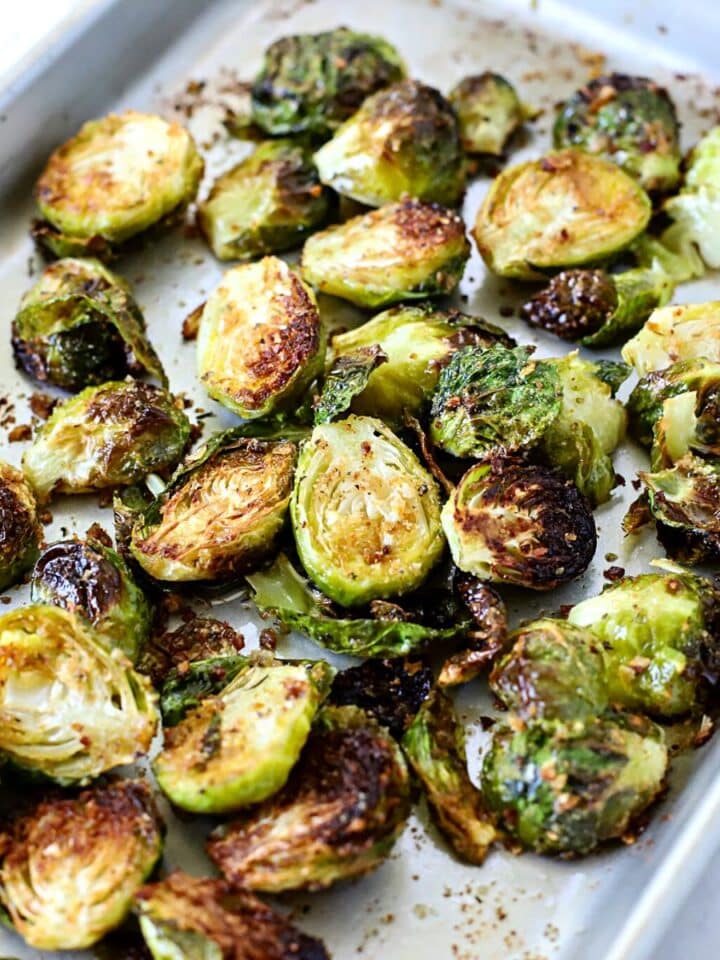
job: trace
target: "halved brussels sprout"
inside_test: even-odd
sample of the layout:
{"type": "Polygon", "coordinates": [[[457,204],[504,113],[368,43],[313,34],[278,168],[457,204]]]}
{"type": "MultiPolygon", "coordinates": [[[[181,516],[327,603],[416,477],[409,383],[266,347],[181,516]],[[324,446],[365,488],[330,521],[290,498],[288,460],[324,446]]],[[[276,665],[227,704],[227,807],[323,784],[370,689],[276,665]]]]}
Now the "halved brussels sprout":
{"type": "Polygon", "coordinates": [[[499,654],[507,644],[508,618],[505,604],[495,589],[473,576],[461,572],[455,578],[455,588],[472,615],[474,621],[465,638],[466,647],[448,657],[442,665],[437,681],[439,687],[455,686],[469,682],[481,673],[499,654]]]}
{"type": "Polygon", "coordinates": [[[33,235],[44,251],[54,257],[91,255],[107,259],[127,240],[153,226],[180,214],[194,198],[203,172],[203,162],[189,133],[176,122],[169,123],[160,117],[129,110],[120,115],[111,115],[85,123],[77,135],[58,148],[51,156],[35,187],[35,197],[43,220],[33,224],[33,235]]]}
{"type": "Polygon", "coordinates": [[[507,79],[496,73],[487,71],[480,74],[465,77],[449,92],[448,99],[457,113],[462,144],[467,153],[501,155],[509,138],[529,116],[529,112],[520,100],[514,87],[507,79]]]}
{"type": "Polygon", "coordinates": [[[132,556],[150,576],[163,581],[192,581],[228,579],[255,567],[271,553],[284,523],[290,498],[296,455],[296,445],[284,441],[270,442],[238,438],[232,429],[216,435],[195,453],[176,473],[167,487],[133,526],[130,545],[132,556]]]}
{"type": "Polygon", "coordinates": [[[569,724],[581,723],[603,713],[608,705],[601,641],[590,631],[563,620],[544,618],[527,623],[510,635],[511,649],[494,667],[490,677],[491,689],[507,708],[528,724],[538,720],[559,720],[569,724]]]}
{"type": "Polygon", "coordinates": [[[209,661],[237,656],[244,647],[244,637],[224,621],[203,617],[196,617],[174,630],[153,637],[142,653],[137,668],[140,672],[148,674],[156,687],[161,687],[168,676],[184,674],[189,666],[198,661],[209,661]]]}
{"type": "Polygon", "coordinates": [[[275,793],[284,785],[307,739],[314,716],[328,693],[335,670],[323,661],[294,665],[262,657],[244,667],[217,696],[205,698],[175,726],[165,729],[164,746],[153,762],[153,769],[160,787],[176,806],[195,813],[227,813],[263,800],[275,793]]]}
{"type": "Polygon", "coordinates": [[[237,414],[247,419],[265,417],[281,408],[291,407],[323,367],[326,338],[313,293],[293,270],[283,261],[275,257],[266,257],[256,263],[241,265],[228,271],[207,301],[202,312],[197,343],[198,374],[209,395],[237,414]]]}
{"type": "Polygon", "coordinates": [[[192,661],[181,661],[179,666],[171,668],[163,679],[160,696],[160,707],[164,728],[175,726],[192,710],[197,709],[203,701],[222,692],[238,674],[246,669],[251,663],[250,657],[234,652],[192,661]]]}
{"type": "Polygon", "coordinates": [[[458,120],[450,104],[436,88],[408,79],[382,90],[365,100],[360,109],[337,130],[332,138],[315,153],[315,161],[321,181],[340,193],[368,206],[379,206],[411,196],[421,200],[455,206],[459,203],[465,184],[465,160],[460,140],[458,120]]]}
{"type": "Polygon", "coordinates": [[[23,468],[40,501],[48,500],[54,493],[85,493],[93,490],[131,484],[151,473],[175,466],[181,457],[190,437],[190,424],[179,401],[166,391],[145,383],[130,380],[105,383],[100,386],[87,388],[74,397],[57,406],[47,421],[38,429],[33,442],[23,456],[23,468]]]}
{"type": "Polygon", "coordinates": [[[661,370],[679,361],[702,358],[720,363],[720,300],[705,303],[680,305],[674,304],[654,310],[640,331],[622,349],[623,359],[632,365],[640,376],[656,370],[661,370]]]}
{"type": "Polygon", "coordinates": [[[397,739],[401,738],[412,722],[420,707],[430,693],[433,681],[432,671],[424,661],[405,658],[370,660],[342,671],[335,676],[328,702],[341,706],[353,705],[359,707],[383,726],[397,739]]]}
{"type": "Polygon", "coordinates": [[[614,164],[574,149],[552,152],[539,160],[525,162],[504,170],[493,182],[479,211],[473,232],[479,251],[489,269],[502,276],[529,279],[542,278],[543,273],[605,261],[628,246],[647,226],[651,213],[651,200],[637,183],[614,164]]]}
{"type": "Polygon", "coordinates": [[[35,565],[31,582],[31,599],[34,603],[53,604],[86,618],[111,648],[118,648],[133,662],[137,661],[149,637],[151,621],[151,609],[141,589],[137,586],[127,565],[116,552],[98,540],[90,537],[85,541],[74,539],[54,543],[45,549],[35,565]]]}
{"type": "Polygon", "coordinates": [[[470,346],[456,352],[440,375],[431,410],[430,435],[434,444],[446,452],[458,457],[488,458],[531,448],[537,445],[561,409],[562,386],[556,366],[531,360],[531,350],[526,347],[509,348],[499,344],[486,349],[470,346]]]}
{"type": "Polygon", "coordinates": [[[569,615],[570,623],[594,633],[600,643],[606,666],[606,682],[611,702],[663,716],[673,716],[687,712],[696,704],[704,670],[702,662],[714,658],[718,643],[714,621],[718,598],[710,583],[688,575],[648,574],[627,578],[606,588],[600,595],[583,601],[573,607],[569,615]]]}
{"type": "Polygon", "coordinates": [[[698,142],[689,155],[683,187],[679,193],[666,201],[663,208],[675,223],[663,235],[677,245],[683,247],[688,243],[698,248],[705,263],[712,268],[720,268],[720,245],[717,240],[720,233],[720,127],[714,127],[698,142]]]}
{"type": "Polygon", "coordinates": [[[464,732],[455,713],[451,700],[439,690],[434,690],[421,706],[412,723],[402,739],[402,747],[425,792],[432,815],[438,827],[460,858],[474,864],[481,864],[498,835],[490,816],[486,810],[481,792],[473,784],[468,775],[464,732]]]}
{"type": "Polygon", "coordinates": [[[405,593],[420,585],[443,552],[439,496],[435,482],[411,451],[379,419],[352,416],[343,421],[316,427],[300,453],[290,509],[294,535],[302,565],[316,584],[335,601],[348,607],[405,593]]]}
{"type": "Polygon", "coordinates": [[[135,893],[160,859],[162,848],[162,826],[148,786],[143,780],[124,780],[96,786],[73,797],[52,799],[42,802],[14,822],[5,842],[0,872],[0,898],[7,909],[14,927],[30,946],[43,950],[66,950],[90,947],[121,922],[130,911],[135,893]]]}
{"type": "Polygon", "coordinates": [[[16,582],[33,564],[39,554],[39,545],[43,536],[34,495],[23,473],[0,459],[0,591],[5,589],[16,582]]]}
{"type": "Polygon", "coordinates": [[[490,751],[486,754],[482,769],[482,789],[486,803],[497,814],[504,829],[525,847],[544,854],[587,854],[603,842],[627,835],[638,817],[662,792],[668,764],[668,753],[662,728],[642,716],[612,714],[588,722],[586,726],[571,730],[562,723],[533,724],[517,731],[505,725],[495,727],[490,751]]]}
{"type": "Polygon", "coordinates": [[[673,102],[665,89],[648,78],[613,73],[592,79],[572,95],[560,109],[552,131],[555,148],[577,147],[591,154],[602,157],[616,164],[637,180],[646,190],[665,192],[675,187],[680,178],[681,154],[679,140],[679,124],[673,102]]]}
{"type": "Polygon", "coordinates": [[[309,148],[289,140],[264,142],[247,158],[223,174],[215,181],[207,198],[198,208],[198,222],[214,253],[221,260],[246,260],[262,254],[278,252],[300,246],[305,237],[328,219],[329,193],[320,183],[309,148]]]}
{"type": "Polygon", "coordinates": [[[341,224],[315,234],[306,241],[302,254],[301,269],[304,279],[321,292],[342,298],[362,307],[380,307],[406,300],[449,294],[457,287],[470,253],[463,222],[458,214],[442,206],[408,199],[353,218],[341,224]]]}
{"type": "Polygon", "coordinates": [[[221,880],[199,878],[175,871],[162,881],[143,887],[136,895],[136,908],[144,938],[154,960],[330,960],[321,941],[302,933],[282,915],[274,911],[246,890],[235,889],[221,880]]]}
{"type": "Polygon", "coordinates": [[[12,345],[17,364],[34,379],[73,391],[123,377],[127,374],[148,373],[167,386],[167,379],[160,361],[146,336],[144,319],[125,280],[110,271],[97,260],[65,258],[47,266],[38,282],[22,298],[19,311],[12,323],[12,345]]]}
{"type": "Polygon", "coordinates": [[[354,413],[376,416],[395,426],[402,424],[405,411],[415,415],[423,412],[436,385],[442,369],[457,351],[468,345],[486,348],[497,342],[511,347],[514,342],[502,329],[480,318],[466,315],[456,310],[442,310],[429,303],[395,307],[380,313],[364,324],[333,337],[330,345],[336,364],[374,346],[381,349],[387,360],[369,373],[365,387],[351,400],[354,413]]]}
{"type": "Polygon", "coordinates": [[[272,136],[305,132],[326,136],[354,113],[369,95],[403,78],[405,67],[396,49],[383,38],[342,28],[326,32],[282,37],[266,49],[263,66],[252,87],[252,116],[255,123],[272,136]]]}
{"type": "Polygon", "coordinates": [[[356,707],[328,707],[323,711],[285,788],[275,797],[213,833],[208,845],[208,853],[231,884],[270,893],[296,889],[320,890],[337,881],[365,874],[381,865],[404,828],[411,806],[410,780],[403,755],[391,735],[356,707]]]}
{"type": "Polygon", "coordinates": [[[43,774],[63,785],[84,783],[115,767],[126,764],[148,750],[157,724],[156,697],[148,680],[135,672],[120,650],[109,650],[97,632],[69,612],[54,606],[35,605],[14,610],[0,617],[0,751],[20,767],[43,774]]]}
{"type": "Polygon", "coordinates": [[[587,569],[596,549],[597,533],[588,501],[571,482],[549,468],[510,459],[497,458],[490,462],[475,464],[462,478],[442,511],[442,523],[453,558],[458,567],[484,580],[510,583],[538,590],[550,590],[577,577],[587,569]]]}

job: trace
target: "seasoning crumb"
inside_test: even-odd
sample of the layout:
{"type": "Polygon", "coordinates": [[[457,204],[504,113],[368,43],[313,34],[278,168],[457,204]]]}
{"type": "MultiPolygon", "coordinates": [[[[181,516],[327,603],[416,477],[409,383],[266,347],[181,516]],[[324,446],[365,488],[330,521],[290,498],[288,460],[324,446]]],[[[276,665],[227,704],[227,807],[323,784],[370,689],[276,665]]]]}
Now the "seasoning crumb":
{"type": "Polygon", "coordinates": [[[8,441],[11,443],[20,442],[24,442],[32,438],[32,428],[30,424],[19,424],[11,429],[8,433],[8,441]]]}

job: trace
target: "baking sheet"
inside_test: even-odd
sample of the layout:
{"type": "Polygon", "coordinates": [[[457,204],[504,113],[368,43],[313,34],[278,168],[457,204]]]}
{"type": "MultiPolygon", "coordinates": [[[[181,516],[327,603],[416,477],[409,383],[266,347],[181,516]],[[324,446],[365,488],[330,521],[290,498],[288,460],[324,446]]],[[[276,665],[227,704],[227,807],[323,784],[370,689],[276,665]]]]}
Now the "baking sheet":
{"type": "MultiPolygon", "coordinates": [[[[711,65],[708,20],[718,15],[701,4],[685,4],[681,15],[662,3],[604,3],[602,23],[593,14],[594,3],[578,4],[409,0],[346,2],[156,0],[152,3],[100,1],[64,41],[62,60],[53,62],[53,50],[44,51],[44,62],[6,94],[1,183],[16,185],[2,196],[5,214],[0,247],[0,295],[6,344],[17,302],[39,268],[26,233],[32,210],[27,187],[53,142],[72,134],[85,117],[127,106],[181,116],[206,148],[208,179],[234,163],[249,147],[219,135],[223,107],[243,98],[235,79],[252,77],[267,43],[283,33],[332,28],[340,24],[381,33],[397,45],[414,75],[447,91],[464,73],[492,69],[509,75],[527,102],[544,111],[512,158],[513,162],[548,149],[553,104],[579,86],[607,53],[607,67],[650,75],[668,85],[680,111],[686,147],[717,120],[711,76],[701,81],[693,72],[711,65]]],[[[336,960],[365,957],[399,960],[532,960],[581,957],[585,960],[641,960],[715,846],[720,805],[720,738],[675,765],[672,790],[643,837],[632,848],[617,847],[575,864],[493,851],[483,868],[465,866],[454,859],[419,809],[390,859],[376,874],[321,894],[283,898],[305,929],[323,937],[336,960]]],[[[234,417],[201,394],[194,380],[194,345],[181,342],[183,317],[207,296],[224,271],[201,242],[180,232],[117,262],[117,269],[132,281],[173,387],[194,399],[196,413],[211,412],[204,432],[236,422],[234,417]]],[[[616,468],[628,482],[596,515],[601,538],[593,567],[583,579],[546,597],[507,591],[513,616],[521,620],[601,590],[607,551],[630,573],[641,572],[661,551],[652,537],[623,546],[619,522],[634,491],[630,482],[646,456],[628,444],[616,458],[616,468]]],[[[499,313],[522,301],[507,283],[489,276],[475,254],[461,286],[461,306],[504,326],[522,342],[536,343],[539,356],[563,353],[563,344],[499,313]]],[[[8,350],[0,355],[0,392],[13,406],[0,409],[0,456],[18,463],[25,444],[6,442],[11,426],[32,421],[26,404],[33,387],[14,370],[8,350]]],[[[164,865],[204,874],[209,868],[201,852],[207,821],[178,822],[161,802],[170,827],[164,865]]],[[[111,511],[92,497],[57,500],[47,540],[85,531],[94,520],[111,528],[111,511]]],[[[469,731],[468,755],[475,773],[484,739],[477,720],[490,709],[483,684],[474,682],[457,699],[469,731]]],[[[250,648],[257,639],[257,623],[242,601],[217,606],[212,613],[240,627],[250,648]]],[[[13,935],[0,930],[0,952],[24,959],[53,956],[28,949],[13,935]]],[[[685,286],[676,300],[697,301],[719,297],[716,279],[685,286]]],[[[280,655],[323,655],[312,643],[296,638],[281,642],[280,655]]],[[[469,189],[464,212],[470,223],[489,182],[481,179],[469,189]]],[[[320,306],[330,319],[357,323],[358,313],[324,299],[320,306]]],[[[26,589],[10,591],[13,605],[26,600],[26,589]]]]}

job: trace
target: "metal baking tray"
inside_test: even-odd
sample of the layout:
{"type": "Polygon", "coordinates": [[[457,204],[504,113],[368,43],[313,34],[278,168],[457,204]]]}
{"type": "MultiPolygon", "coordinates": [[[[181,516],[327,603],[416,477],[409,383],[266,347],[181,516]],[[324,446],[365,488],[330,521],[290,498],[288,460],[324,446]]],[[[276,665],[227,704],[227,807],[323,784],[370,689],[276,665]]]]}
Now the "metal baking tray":
{"type": "MultiPolygon", "coordinates": [[[[11,426],[32,421],[27,402],[34,387],[14,370],[9,347],[9,322],[38,265],[27,233],[32,211],[30,187],[49,151],[87,119],[126,106],[180,116],[204,143],[209,177],[232,164],[248,146],[217,136],[223,104],[232,106],[237,93],[235,78],[251,78],[269,41],[285,33],[326,29],[342,24],[385,35],[399,47],[414,75],[446,91],[463,73],[490,68],[508,74],[528,102],[544,111],[512,158],[518,160],[547,150],[553,104],[585,81],[605,53],[607,67],[649,75],[668,85],[681,113],[685,147],[716,122],[713,81],[720,6],[686,0],[681,9],[668,2],[614,0],[559,3],[548,0],[313,0],[85,0],[77,13],[16,72],[0,96],[0,196],[4,212],[0,249],[0,298],[5,349],[0,350],[0,393],[11,405],[0,408],[0,455],[17,464],[25,444],[7,442],[11,426]]],[[[365,957],[399,960],[566,960],[639,960],[646,957],[716,847],[720,817],[720,737],[675,764],[670,793],[635,846],[612,848],[583,861],[564,862],[495,850],[481,868],[456,862],[420,809],[387,863],[373,875],[325,893],[284,899],[307,930],[324,938],[335,960],[365,957]]],[[[117,269],[133,281],[174,390],[184,392],[211,415],[204,428],[231,424],[233,417],[203,396],[194,378],[194,346],[181,341],[181,321],[210,291],[224,271],[201,242],[178,231],[118,262],[117,269]]],[[[628,481],[597,514],[601,538],[594,564],[586,577],[549,597],[508,594],[513,615],[520,619],[600,591],[607,551],[630,573],[644,571],[660,551],[652,536],[631,545],[621,542],[620,519],[634,492],[630,482],[645,455],[628,445],[617,455],[616,468],[628,481]]],[[[507,284],[490,277],[474,255],[461,288],[464,308],[502,325],[524,342],[536,342],[540,356],[561,352],[562,344],[504,316],[519,300],[507,284]]],[[[201,850],[207,822],[179,823],[161,800],[169,827],[165,864],[199,873],[210,870],[201,850]]],[[[94,520],[111,527],[111,512],[91,496],[56,501],[47,540],[85,530],[94,520]]],[[[483,737],[478,720],[490,708],[483,684],[476,682],[463,689],[457,700],[468,727],[471,767],[476,773],[483,737]]],[[[242,629],[249,647],[257,638],[257,622],[240,598],[212,611],[242,629]]],[[[53,956],[33,951],[4,929],[0,934],[0,953],[24,959],[53,956]]],[[[686,302],[717,298],[720,288],[713,278],[683,288],[678,296],[686,302]]],[[[322,655],[309,641],[293,638],[282,642],[281,655],[322,655]]],[[[464,212],[470,222],[489,181],[480,179],[469,191],[464,212]]],[[[26,587],[10,591],[12,605],[27,600],[26,587]]],[[[325,300],[321,305],[331,319],[338,311],[325,300]]],[[[341,321],[351,321],[354,312],[343,307],[341,321]]]]}

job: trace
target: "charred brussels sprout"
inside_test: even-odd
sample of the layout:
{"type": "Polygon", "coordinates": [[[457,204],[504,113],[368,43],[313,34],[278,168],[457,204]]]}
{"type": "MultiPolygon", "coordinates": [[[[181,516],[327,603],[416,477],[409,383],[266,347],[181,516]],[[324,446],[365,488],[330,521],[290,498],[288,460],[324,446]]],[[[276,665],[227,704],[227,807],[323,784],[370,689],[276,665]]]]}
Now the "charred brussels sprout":
{"type": "Polygon", "coordinates": [[[614,164],[574,149],[553,152],[538,160],[526,162],[506,169],[494,181],[479,211],[473,232],[479,250],[488,268],[501,276],[534,279],[542,278],[543,273],[601,262],[626,248],[646,228],[651,212],[651,202],[640,186],[614,164]]]}
{"type": "Polygon", "coordinates": [[[504,704],[525,722],[549,719],[573,724],[590,719],[604,712],[608,704],[601,643],[594,633],[566,621],[547,618],[530,622],[510,635],[511,649],[495,666],[490,677],[491,688],[504,704]]]}
{"type": "Polygon", "coordinates": [[[188,666],[198,661],[209,662],[216,659],[224,659],[238,655],[244,646],[244,637],[224,621],[203,617],[196,617],[174,630],[153,637],[143,652],[138,664],[138,670],[149,675],[156,687],[163,686],[163,682],[169,674],[184,674],[188,666]]]}
{"type": "Polygon", "coordinates": [[[130,548],[133,557],[150,576],[165,581],[214,581],[228,579],[256,566],[269,555],[284,524],[291,492],[296,450],[293,443],[236,439],[235,431],[231,430],[217,435],[201,448],[179,469],[166,489],[150,506],[132,528],[130,548]]]}
{"type": "Polygon", "coordinates": [[[699,141],[690,154],[683,186],[680,192],[665,202],[664,209],[674,223],[663,236],[675,246],[685,247],[688,243],[698,248],[705,263],[712,268],[720,268],[720,245],[718,241],[720,217],[720,127],[715,127],[699,141]]]}
{"type": "Polygon", "coordinates": [[[499,344],[487,349],[480,347],[467,347],[455,353],[440,375],[431,410],[430,435],[435,446],[455,456],[485,458],[528,449],[538,444],[547,429],[560,412],[562,387],[556,367],[532,360],[530,349],[525,347],[509,348],[499,344]]]}
{"type": "Polygon", "coordinates": [[[270,659],[247,664],[217,696],[204,699],[175,726],[165,730],[165,743],[152,765],[158,784],[175,805],[195,813],[227,813],[263,800],[275,793],[284,785],[307,739],[314,716],[328,692],[334,671],[324,660],[300,666],[270,659]]]}
{"type": "Polygon", "coordinates": [[[667,306],[654,310],[641,330],[622,349],[623,359],[632,365],[640,376],[656,370],[661,370],[676,362],[699,358],[720,362],[720,300],[706,303],[667,306]]]}
{"type": "Polygon", "coordinates": [[[400,750],[390,735],[355,707],[334,707],[324,709],[285,788],[278,795],[215,832],[208,845],[209,854],[231,884],[270,893],[296,889],[316,890],[326,888],[336,881],[364,874],[381,865],[404,828],[411,806],[411,792],[407,768],[400,750]]]}
{"type": "Polygon", "coordinates": [[[528,112],[521,102],[513,85],[501,75],[489,71],[481,74],[464,77],[451,91],[448,98],[457,113],[462,144],[467,153],[501,155],[509,138],[523,123],[528,117],[528,112]]]}
{"type": "Polygon", "coordinates": [[[451,700],[443,692],[434,690],[421,706],[413,722],[403,737],[402,746],[411,766],[422,784],[435,822],[460,858],[474,864],[482,864],[491,845],[497,838],[497,832],[485,808],[481,792],[473,785],[468,774],[463,730],[455,713],[451,700]]]}
{"type": "Polygon", "coordinates": [[[422,704],[430,693],[433,678],[431,669],[422,660],[396,659],[369,660],[357,666],[347,668],[335,676],[329,699],[331,703],[341,706],[352,705],[358,706],[389,730],[395,738],[400,738],[410,725],[422,704]]]}
{"type": "Polygon", "coordinates": [[[451,206],[458,205],[465,185],[465,160],[460,140],[458,121],[451,106],[438,90],[413,80],[406,80],[370,96],[358,110],[314,156],[320,179],[339,193],[369,206],[379,206],[410,196],[451,206]]]}
{"type": "Polygon", "coordinates": [[[386,355],[386,361],[370,372],[365,386],[352,400],[353,412],[378,417],[391,424],[401,425],[405,413],[418,414],[424,411],[435,388],[442,369],[457,351],[468,345],[484,348],[500,343],[511,346],[513,342],[500,328],[477,317],[471,317],[454,310],[440,310],[428,303],[395,307],[381,313],[361,326],[333,337],[331,344],[336,363],[356,355],[358,351],[377,346],[386,355]]]}
{"type": "Polygon", "coordinates": [[[285,919],[247,891],[234,889],[221,880],[195,878],[176,871],[161,882],[142,887],[136,898],[142,932],[154,960],[268,960],[330,960],[321,942],[300,932],[285,919]]]}
{"type": "Polygon", "coordinates": [[[595,552],[597,537],[595,525],[588,501],[579,492],[573,483],[549,468],[517,461],[498,459],[473,466],[462,478],[442,511],[442,523],[454,561],[459,568],[485,580],[515,584],[537,590],[549,590],[578,576],[586,570],[595,552]]]}
{"type": "Polygon", "coordinates": [[[496,727],[491,746],[482,766],[482,787],[485,801],[498,816],[503,827],[525,847],[546,854],[587,854],[602,842],[621,837],[631,830],[634,820],[661,794],[668,763],[668,754],[662,729],[643,716],[610,715],[587,722],[586,726],[571,731],[563,724],[533,724],[517,732],[506,726],[496,727]]]}
{"type": "Polygon", "coordinates": [[[85,123],[78,134],[57,149],[51,156],[35,187],[35,197],[43,220],[34,224],[33,235],[44,251],[55,257],[92,255],[107,259],[127,240],[153,226],[178,216],[194,198],[203,172],[203,162],[189,133],[177,123],[169,123],[158,116],[128,111],[121,115],[111,115],[85,123]]]}
{"type": "Polygon", "coordinates": [[[155,377],[166,387],[167,381],[161,363],[146,336],[144,319],[126,282],[96,260],[65,258],[47,266],[41,278],[23,298],[12,326],[12,344],[17,364],[34,379],[73,391],[133,374],[147,373],[155,377]]]}
{"type": "Polygon", "coordinates": [[[457,287],[470,253],[462,219],[453,211],[441,206],[408,199],[353,218],[345,223],[325,230],[310,237],[303,248],[301,267],[303,278],[319,291],[342,298],[362,307],[380,307],[406,300],[449,294],[457,287]]]}
{"type": "Polygon", "coordinates": [[[224,174],[213,184],[209,196],[199,207],[198,222],[214,253],[221,260],[246,260],[262,254],[283,251],[300,245],[305,236],[322,225],[328,216],[328,191],[321,186],[308,148],[288,140],[262,143],[250,156],[224,174]]]}
{"type": "Polygon", "coordinates": [[[190,436],[190,424],[179,403],[166,391],[138,381],[119,381],[88,388],[55,408],[49,419],[39,428],[32,444],[23,457],[23,468],[38,497],[45,501],[55,493],[78,493],[134,483],[150,473],[172,467],[180,460],[190,436]]]}
{"type": "Polygon", "coordinates": [[[0,591],[13,584],[33,565],[39,553],[39,545],[42,539],[42,530],[39,519],[35,497],[22,472],[0,460],[0,591]]]}
{"type": "Polygon", "coordinates": [[[4,856],[0,868],[0,897],[7,908],[14,927],[30,946],[44,950],[65,950],[89,947],[122,922],[131,909],[134,895],[160,858],[162,847],[162,827],[148,787],[144,782],[126,780],[93,787],[72,798],[49,799],[18,818],[5,838],[4,856]]]}
{"type": "Polygon", "coordinates": [[[275,257],[267,257],[256,263],[242,265],[229,270],[205,304],[202,314],[197,342],[198,374],[209,395],[245,419],[261,418],[294,404],[312,380],[322,371],[326,338],[313,293],[287,264],[275,257]]]}
{"type": "Polygon", "coordinates": [[[402,79],[405,73],[404,64],[394,47],[382,38],[339,28],[329,32],[282,37],[267,48],[263,66],[252,87],[252,114],[254,122],[271,135],[306,132],[326,136],[352,115],[370,94],[402,79]]]}
{"type": "Polygon", "coordinates": [[[111,647],[118,647],[133,663],[137,660],[149,636],[151,616],[150,607],[141,589],[137,586],[127,565],[114,550],[97,540],[90,538],[85,542],[75,539],[55,543],[45,549],[35,565],[31,583],[31,598],[33,602],[59,606],[87,619],[111,647]]]}
{"type": "Polygon", "coordinates": [[[614,73],[593,79],[577,91],[560,109],[554,126],[553,137],[555,148],[577,147],[591,154],[603,157],[621,167],[647,190],[665,192],[675,187],[680,178],[680,162],[679,125],[673,102],[665,89],[650,79],[614,73]]]}
{"type": "Polygon", "coordinates": [[[86,782],[117,766],[130,762],[149,748],[157,723],[155,697],[148,680],[133,671],[130,663],[119,650],[108,650],[101,637],[87,624],[59,607],[37,605],[17,609],[0,617],[0,751],[22,768],[44,774],[62,785],[86,782]]]}
{"type": "Polygon", "coordinates": [[[352,416],[342,422],[317,426],[301,451],[291,503],[292,524],[301,563],[316,584],[334,601],[349,606],[405,593],[420,585],[443,552],[438,487],[411,451],[383,423],[372,418],[352,416]]]}

